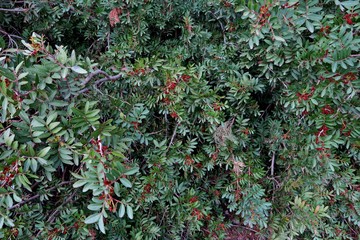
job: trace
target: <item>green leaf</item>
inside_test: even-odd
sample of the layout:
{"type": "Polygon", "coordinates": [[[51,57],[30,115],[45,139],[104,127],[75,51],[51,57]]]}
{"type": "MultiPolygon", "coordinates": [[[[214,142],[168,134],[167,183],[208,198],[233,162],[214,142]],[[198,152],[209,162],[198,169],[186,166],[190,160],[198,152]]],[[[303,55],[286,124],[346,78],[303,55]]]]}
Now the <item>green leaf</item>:
{"type": "Polygon", "coordinates": [[[47,147],[43,149],[38,153],[38,157],[42,158],[48,153],[51,148],[52,147],[47,147]]]}
{"type": "Polygon", "coordinates": [[[4,77],[9,79],[11,80],[15,80],[16,78],[13,72],[12,72],[8,69],[1,67],[0,68],[0,76],[4,76],[4,77]]]}
{"type": "Polygon", "coordinates": [[[1,122],[5,122],[6,120],[7,114],[8,100],[6,97],[3,99],[2,106],[1,121],[1,122]]]}
{"type": "Polygon", "coordinates": [[[306,26],[308,30],[312,33],[314,32],[314,28],[313,24],[309,21],[306,21],[306,26]]]}
{"type": "Polygon", "coordinates": [[[337,62],[333,62],[332,65],[332,72],[334,72],[335,74],[337,67],[338,63],[337,62]]]}
{"type": "Polygon", "coordinates": [[[17,202],[21,202],[22,200],[14,191],[13,196],[14,200],[17,202]]]}
{"type": "Polygon", "coordinates": [[[131,206],[127,205],[126,208],[127,215],[129,219],[133,219],[133,210],[131,206]]]}
{"type": "Polygon", "coordinates": [[[71,67],[71,69],[72,70],[77,73],[82,74],[87,74],[88,72],[84,69],[79,66],[75,66],[71,67]]]}
{"type": "Polygon", "coordinates": [[[27,72],[23,72],[25,73],[21,73],[18,77],[18,81],[19,80],[25,77],[30,73],[27,72]]]}
{"type": "MultiPolygon", "coordinates": [[[[5,41],[3,37],[1,35],[0,38],[0,49],[4,49],[5,47],[5,41]]],[[[1,226],[0,228],[1,230],[1,226]]]]}
{"type": "Polygon", "coordinates": [[[7,195],[5,199],[5,202],[8,208],[9,208],[13,206],[13,200],[10,195],[7,195]]]}
{"type": "Polygon", "coordinates": [[[274,36],[274,39],[281,42],[286,42],[285,39],[279,36],[274,36]]]}
{"type": "Polygon", "coordinates": [[[40,157],[37,158],[37,159],[40,164],[43,165],[47,165],[48,163],[46,160],[40,157]]]}
{"type": "Polygon", "coordinates": [[[13,150],[6,150],[8,151],[3,151],[3,152],[0,156],[0,160],[2,160],[10,156],[13,152],[13,150]]]}
{"type": "Polygon", "coordinates": [[[78,179],[82,179],[83,181],[84,177],[76,173],[72,172],[70,172],[74,177],[78,179]]]}
{"type": "Polygon", "coordinates": [[[57,112],[53,112],[49,113],[48,117],[47,115],[46,125],[49,125],[53,120],[57,118],[58,114],[57,112]]]}
{"type": "Polygon", "coordinates": [[[122,202],[121,204],[118,212],[119,217],[122,218],[125,214],[125,206],[122,202]]]}
{"type": "Polygon", "coordinates": [[[80,181],[76,181],[73,185],[74,188],[77,188],[82,186],[86,184],[88,182],[85,180],[78,180],[80,181]]]}
{"type": "Polygon", "coordinates": [[[351,8],[359,5],[359,1],[357,0],[353,0],[351,1],[347,1],[341,2],[341,5],[348,9],[352,9],[351,8]]]}
{"type": "Polygon", "coordinates": [[[98,222],[98,225],[101,232],[105,234],[105,230],[103,216],[101,216],[98,222]]]}
{"type": "Polygon", "coordinates": [[[89,204],[88,207],[88,209],[93,211],[97,211],[101,209],[103,205],[101,204],[89,204]]]}
{"type": "Polygon", "coordinates": [[[23,111],[22,110],[19,114],[19,115],[23,121],[24,120],[27,124],[30,124],[31,120],[30,122],[30,119],[27,114],[23,111]]]}
{"type": "Polygon", "coordinates": [[[11,219],[7,217],[5,220],[6,220],[6,225],[10,227],[14,227],[15,225],[12,219],[11,219]]]}
{"type": "Polygon", "coordinates": [[[6,188],[1,187],[0,188],[0,194],[4,194],[9,192],[5,189],[6,188]]]}
{"type": "Polygon", "coordinates": [[[102,214],[100,213],[95,213],[97,214],[93,214],[87,217],[84,221],[85,224],[91,224],[99,221],[100,217],[102,217],[102,214]]]}
{"type": "Polygon", "coordinates": [[[131,182],[127,179],[124,178],[120,178],[121,183],[126,187],[129,188],[133,187],[132,186],[131,182]]]}
{"type": "Polygon", "coordinates": [[[25,175],[18,175],[18,178],[20,182],[28,191],[32,192],[32,190],[30,186],[28,185],[32,184],[30,182],[25,175]]]}
{"type": "Polygon", "coordinates": [[[135,167],[131,169],[124,173],[126,175],[132,175],[138,172],[139,170],[139,168],[137,167],[135,167]]]}
{"type": "Polygon", "coordinates": [[[64,101],[56,100],[49,103],[49,104],[56,107],[64,107],[69,105],[69,103],[64,101]]]}

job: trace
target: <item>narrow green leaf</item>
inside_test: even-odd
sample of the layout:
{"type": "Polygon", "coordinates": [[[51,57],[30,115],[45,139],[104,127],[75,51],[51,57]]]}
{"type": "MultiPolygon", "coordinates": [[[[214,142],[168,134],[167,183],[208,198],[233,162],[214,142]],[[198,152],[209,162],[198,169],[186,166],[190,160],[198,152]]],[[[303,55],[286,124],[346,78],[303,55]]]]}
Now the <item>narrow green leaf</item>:
{"type": "Polygon", "coordinates": [[[103,216],[101,216],[98,222],[98,225],[101,232],[105,234],[105,230],[103,216]]]}
{"type": "Polygon", "coordinates": [[[119,212],[118,213],[120,218],[122,218],[125,214],[125,208],[124,204],[121,204],[119,210],[119,212]]]}
{"type": "Polygon", "coordinates": [[[51,148],[52,147],[47,147],[43,149],[38,153],[38,157],[42,158],[48,153],[51,148]]]}
{"type": "Polygon", "coordinates": [[[5,122],[6,120],[7,114],[8,100],[6,97],[3,99],[2,106],[1,121],[1,122],[5,122]]]}
{"type": "Polygon", "coordinates": [[[1,67],[0,68],[0,76],[3,76],[11,80],[15,80],[16,79],[14,74],[8,69],[1,67]]]}
{"type": "Polygon", "coordinates": [[[285,39],[279,36],[274,36],[274,39],[281,42],[286,42],[285,39]]]}
{"type": "Polygon", "coordinates": [[[127,179],[124,178],[120,178],[121,183],[126,187],[129,188],[133,187],[132,186],[131,182],[127,179]]]}
{"type": "Polygon", "coordinates": [[[102,204],[89,204],[88,207],[89,210],[96,211],[100,210],[102,208],[102,204]]]}
{"type": "Polygon", "coordinates": [[[72,69],[70,70],[72,70],[77,73],[82,74],[87,74],[87,71],[79,66],[74,66],[70,68],[72,69]]]}
{"type": "Polygon", "coordinates": [[[137,167],[135,167],[131,169],[124,173],[126,175],[132,175],[138,172],[139,170],[139,168],[137,167]]]}
{"type": "Polygon", "coordinates": [[[133,219],[133,210],[131,206],[127,205],[126,208],[127,215],[129,219],[133,219]]]}
{"type": "Polygon", "coordinates": [[[80,180],[76,182],[73,184],[74,189],[75,188],[77,188],[82,186],[86,184],[88,182],[85,180],[80,180]]]}
{"type": "Polygon", "coordinates": [[[100,217],[102,217],[102,214],[100,213],[95,213],[97,214],[93,214],[87,217],[84,222],[86,224],[91,224],[99,221],[100,217]]]}
{"type": "Polygon", "coordinates": [[[312,33],[314,32],[314,28],[313,24],[309,21],[306,21],[306,26],[308,30],[312,33]]]}
{"type": "Polygon", "coordinates": [[[84,179],[84,177],[76,173],[72,172],[70,172],[75,178],[80,179],[84,179]]]}

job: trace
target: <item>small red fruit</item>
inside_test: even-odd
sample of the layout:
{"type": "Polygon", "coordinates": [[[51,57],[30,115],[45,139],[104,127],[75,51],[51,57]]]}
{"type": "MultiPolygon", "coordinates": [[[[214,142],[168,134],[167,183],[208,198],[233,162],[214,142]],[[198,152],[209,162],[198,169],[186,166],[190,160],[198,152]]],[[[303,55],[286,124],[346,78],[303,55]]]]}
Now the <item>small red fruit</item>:
{"type": "Polygon", "coordinates": [[[329,105],[325,105],[327,106],[324,106],[321,110],[322,113],[326,115],[333,114],[334,112],[334,111],[329,105]]]}
{"type": "Polygon", "coordinates": [[[176,112],[172,112],[171,114],[170,112],[170,116],[173,118],[178,118],[178,114],[176,112]]]}
{"type": "Polygon", "coordinates": [[[188,75],[184,74],[181,76],[182,81],[187,82],[192,78],[188,75]]]}

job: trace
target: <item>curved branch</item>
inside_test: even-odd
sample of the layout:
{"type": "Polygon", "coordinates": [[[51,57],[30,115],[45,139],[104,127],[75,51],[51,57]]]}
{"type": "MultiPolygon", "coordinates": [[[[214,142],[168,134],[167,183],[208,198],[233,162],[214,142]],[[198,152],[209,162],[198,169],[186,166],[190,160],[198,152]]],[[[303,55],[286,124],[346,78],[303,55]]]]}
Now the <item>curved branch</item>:
{"type": "MultiPolygon", "coordinates": [[[[97,86],[98,85],[105,82],[109,81],[113,81],[117,80],[121,78],[123,74],[121,73],[120,73],[116,75],[111,76],[107,73],[101,70],[97,70],[89,74],[81,84],[84,85],[85,85],[91,81],[94,76],[99,75],[101,74],[106,76],[105,78],[101,78],[101,79],[95,81],[93,85],[97,86]]],[[[86,88],[85,88],[81,90],[80,89],[79,94],[80,94],[88,91],[90,89],[86,88]]]]}
{"type": "Polygon", "coordinates": [[[101,74],[106,76],[107,77],[111,77],[104,71],[100,70],[96,70],[96,71],[90,73],[85,79],[82,83],[82,85],[86,85],[87,83],[91,81],[91,80],[94,76],[99,75],[101,74]]]}

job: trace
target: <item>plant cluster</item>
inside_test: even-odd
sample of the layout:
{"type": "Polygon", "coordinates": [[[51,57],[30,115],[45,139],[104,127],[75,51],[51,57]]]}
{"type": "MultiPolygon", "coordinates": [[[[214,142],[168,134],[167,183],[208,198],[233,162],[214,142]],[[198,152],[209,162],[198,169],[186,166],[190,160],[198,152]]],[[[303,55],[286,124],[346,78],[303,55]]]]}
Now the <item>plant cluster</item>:
{"type": "Polygon", "coordinates": [[[305,1],[185,0],[135,0],[131,1],[99,0],[53,0],[4,3],[7,12],[0,9],[0,21],[3,26],[0,30],[0,169],[0,239],[224,239],[229,229],[235,225],[241,230],[251,228],[260,239],[355,239],[360,233],[360,108],[359,93],[360,1],[309,0],[305,1]],[[19,43],[19,37],[27,39],[19,43]]]}

